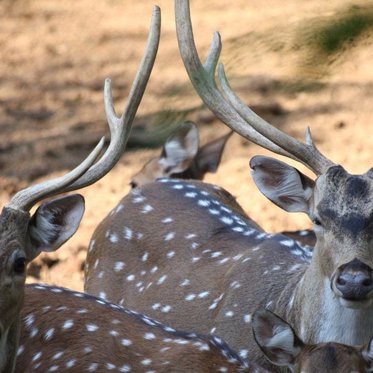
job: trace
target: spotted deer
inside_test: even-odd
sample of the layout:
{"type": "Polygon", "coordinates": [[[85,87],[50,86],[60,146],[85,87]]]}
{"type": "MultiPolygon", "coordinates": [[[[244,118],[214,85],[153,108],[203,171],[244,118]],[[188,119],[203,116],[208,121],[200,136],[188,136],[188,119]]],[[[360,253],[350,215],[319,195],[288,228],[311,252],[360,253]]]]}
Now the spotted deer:
{"type": "MultiPolygon", "coordinates": [[[[16,373],[33,372],[37,373],[54,372],[78,373],[83,372],[117,372],[202,373],[225,372],[270,373],[273,369],[267,369],[242,357],[225,343],[220,337],[176,330],[144,315],[93,296],[61,288],[41,285],[28,285],[25,290],[27,301],[22,311],[22,322],[20,343],[17,353],[16,373]]],[[[253,319],[253,329],[256,341],[272,364],[289,368],[292,372],[313,373],[363,373],[371,371],[373,364],[373,345],[372,340],[364,346],[355,347],[332,343],[326,343],[318,345],[307,345],[300,340],[289,324],[266,309],[255,312],[253,319]]]]}
{"type": "Polygon", "coordinates": [[[269,361],[278,366],[287,367],[291,372],[298,373],[318,373],[325,372],[346,373],[371,372],[373,368],[373,338],[370,338],[369,342],[362,346],[350,346],[333,342],[314,344],[307,344],[302,341],[291,326],[284,320],[270,311],[265,309],[260,309],[255,312],[253,316],[252,326],[255,340],[262,351],[269,361]]]}
{"type": "Polygon", "coordinates": [[[175,130],[166,140],[161,152],[160,156],[152,158],[144,165],[140,171],[133,176],[130,184],[132,188],[138,187],[162,177],[176,178],[181,179],[191,179],[202,180],[207,172],[213,173],[217,171],[226,143],[232,134],[232,131],[227,134],[213,140],[200,147],[199,144],[199,133],[198,128],[194,122],[187,121],[175,130]]]}
{"type": "Polygon", "coordinates": [[[106,114],[111,134],[111,140],[105,152],[100,157],[104,144],[104,137],[89,156],[77,167],[65,175],[26,188],[16,193],[2,211],[0,215],[0,317],[0,373],[14,373],[17,347],[19,339],[21,320],[20,312],[24,302],[33,301],[25,296],[24,286],[26,277],[26,266],[34,258],[42,252],[55,251],[75,233],[83,216],[85,206],[83,197],[77,194],[52,199],[45,202],[31,215],[30,210],[39,202],[45,199],[82,188],[92,184],[103,177],[117,162],[124,150],[130,131],[132,122],[142,97],[153,66],[159,39],[159,8],[155,10],[147,49],[131,90],[124,113],[121,117],[117,117],[113,105],[110,79],[105,80],[104,97],[106,114]]]}
{"type": "MultiPolygon", "coordinates": [[[[209,172],[213,173],[217,171],[227,141],[233,133],[232,131],[225,135],[205,144],[199,148],[199,137],[198,128],[193,122],[189,121],[183,124],[170,135],[163,146],[160,156],[151,159],[144,165],[140,171],[133,176],[130,185],[133,188],[139,187],[156,180],[159,178],[173,178],[191,180],[200,180],[204,179],[205,174],[209,172]]],[[[315,244],[316,239],[313,230],[299,230],[295,231],[284,231],[283,234],[291,238],[312,249],[315,244]]]]}
{"type": "Polygon", "coordinates": [[[219,67],[218,83],[215,74],[221,48],[220,36],[216,33],[205,63],[201,63],[194,43],[188,0],[176,0],[176,26],[180,52],[189,76],[197,92],[216,116],[239,134],[274,152],[299,161],[315,173],[317,178],[313,180],[285,163],[268,157],[258,156],[251,160],[252,175],[257,186],[270,200],[288,212],[304,212],[310,217],[318,240],[312,255],[292,240],[282,235],[268,234],[256,226],[227,192],[215,186],[196,181],[162,179],[137,189],[124,198],[96,229],[89,246],[86,269],[85,291],[97,295],[147,314],[177,328],[221,335],[243,358],[248,355],[256,361],[266,364],[262,353],[249,333],[253,312],[259,307],[266,307],[288,321],[305,343],[312,344],[331,341],[351,345],[366,344],[373,334],[372,216],[373,170],[361,175],[353,175],[321,154],[314,144],[308,129],[305,144],[275,128],[251,111],[232,91],[225,76],[223,66],[219,67]]]}
{"type": "Polygon", "coordinates": [[[266,369],[253,364],[242,358],[219,337],[178,331],[169,326],[164,325],[142,314],[86,294],[56,287],[34,285],[26,287],[26,296],[29,300],[22,311],[22,332],[17,355],[16,373],[33,372],[37,373],[56,372],[154,372],[193,373],[232,372],[269,373],[266,369]]]}

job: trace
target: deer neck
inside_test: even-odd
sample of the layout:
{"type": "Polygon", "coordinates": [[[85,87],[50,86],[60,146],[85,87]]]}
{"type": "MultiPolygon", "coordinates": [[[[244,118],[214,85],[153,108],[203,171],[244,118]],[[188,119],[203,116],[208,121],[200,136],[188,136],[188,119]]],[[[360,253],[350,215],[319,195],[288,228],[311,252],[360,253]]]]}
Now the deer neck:
{"type": "Polygon", "coordinates": [[[0,339],[0,373],[13,373],[15,369],[16,359],[19,339],[20,331],[20,316],[15,322],[6,329],[3,332],[0,339]]]}
{"type": "Polygon", "coordinates": [[[330,284],[330,279],[323,275],[319,263],[320,259],[316,249],[310,265],[305,272],[301,280],[294,289],[293,296],[294,300],[286,313],[289,320],[293,320],[295,327],[302,339],[308,343],[318,343],[332,341],[352,345],[358,345],[367,343],[373,334],[373,307],[359,308],[354,309],[343,306],[332,290],[330,284]]]}

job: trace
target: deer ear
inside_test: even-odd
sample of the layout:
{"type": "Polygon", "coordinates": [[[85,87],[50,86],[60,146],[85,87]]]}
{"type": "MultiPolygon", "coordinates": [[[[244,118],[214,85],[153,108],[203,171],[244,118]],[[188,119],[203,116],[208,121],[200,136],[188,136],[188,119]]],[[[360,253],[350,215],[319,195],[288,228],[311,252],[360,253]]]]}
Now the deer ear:
{"type": "Polygon", "coordinates": [[[206,144],[200,148],[196,157],[196,162],[197,168],[201,174],[202,178],[208,172],[215,173],[221,161],[222,156],[226,143],[233,133],[233,130],[227,134],[221,137],[206,144]]]}
{"type": "Polygon", "coordinates": [[[269,199],[274,203],[283,209],[289,212],[309,212],[309,201],[312,195],[315,182],[303,174],[295,168],[290,166],[283,162],[272,158],[261,156],[256,156],[251,159],[250,163],[253,178],[259,190],[269,199]]]}
{"type": "Polygon", "coordinates": [[[368,343],[363,347],[362,354],[369,366],[369,370],[367,371],[372,372],[373,370],[373,336],[368,343]]]}
{"type": "Polygon", "coordinates": [[[30,261],[43,251],[55,251],[73,235],[78,228],[84,213],[85,207],[84,198],[80,195],[76,194],[54,199],[43,204],[38,208],[32,217],[29,224],[30,250],[28,254],[30,261]]]}
{"type": "Polygon", "coordinates": [[[253,331],[256,342],[266,356],[273,364],[281,366],[287,366],[290,368],[294,365],[296,357],[301,351],[304,344],[298,337],[290,325],[278,316],[268,310],[260,310],[255,312],[253,319],[253,331]]]}
{"type": "Polygon", "coordinates": [[[176,173],[180,173],[186,170],[192,163],[198,151],[199,143],[199,136],[197,126],[192,122],[185,122],[179,129],[169,136],[164,145],[161,156],[160,163],[169,169],[168,174],[176,173]]]}

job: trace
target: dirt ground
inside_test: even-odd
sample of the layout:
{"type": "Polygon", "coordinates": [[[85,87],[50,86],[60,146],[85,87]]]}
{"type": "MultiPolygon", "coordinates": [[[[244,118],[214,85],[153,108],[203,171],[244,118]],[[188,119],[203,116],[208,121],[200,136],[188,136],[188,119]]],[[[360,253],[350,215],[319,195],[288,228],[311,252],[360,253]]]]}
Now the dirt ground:
{"type": "MultiPolygon", "coordinates": [[[[108,134],[103,107],[102,91],[104,78],[112,77],[115,102],[118,113],[122,108],[144,48],[153,2],[148,0],[59,1],[55,0],[1,0],[0,5],[0,125],[2,141],[0,145],[0,201],[3,206],[15,191],[32,183],[64,173],[80,162],[103,134],[108,134]]],[[[232,84],[241,97],[269,121],[295,137],[302,138],[307,126],[311,127],[316,142],[321,150],[334,161],[342,164],[352,173],[364,172],[371,167],[373,140],[371,129],[373,79],[371,34],[367,34],[324,66],[316,68],[317,62],[309,63],[306,47],[296,38],[319,18],[327,20],[350,6],[367,6],[367,1],[330,0],[326,2],[317,0],[251,0],[191,0],[195,39],[203,56],[206,52],[213,31],[220,30],[223,40],[223,61],[232,84]]],[[[178,53],[174,24],[173,1],[161,0],[157,2],[162,10],[162,38],[155,67],[134,125],[133,134],[141,134],[144,127],[149,135],[157,124],[177,122],[189,108],[194,110],[184,119],[194,119],[200,126],[202,143],[228,131],[227,127],[217,120],[205,109],[197,109],[201,103],[191,87],[178,53]]],[[[81,290],[86,247],[95,227],[129,190],[128,184],[131,177],[149,157],[159,150],[138,150],[128,149],[117,166],[99,182],[81,191],[86,200],[86,212],[78,233],[55,254],[43,255],[30,268],[29,282],[46,282],[81,290]]],[[[235,135],[229,141],[218,174],[208,176],[207,181],[221,185],[236,196],[250,216],[269,231],[300,229],[311,225],[305,216],[285,213],[265,199],[256,189],[250,177],[249,160],[253,155],[267,152],[235,135]]]]}

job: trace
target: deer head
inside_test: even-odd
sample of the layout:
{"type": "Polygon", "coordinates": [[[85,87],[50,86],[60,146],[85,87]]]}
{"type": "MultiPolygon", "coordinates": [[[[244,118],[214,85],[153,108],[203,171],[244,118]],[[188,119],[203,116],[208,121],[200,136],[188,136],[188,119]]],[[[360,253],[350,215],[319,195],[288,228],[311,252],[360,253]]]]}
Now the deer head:
{"type": "Polygon", "coordinates": [[[174,131],[167,139],[162,149],[160,156],[153,158],[147,162],[139,172],[133,176],[130,184],[132,188],[138,187],[163,177],[202,180],[207,172],[215,173],[219,166],[224,148],[227,141],[233,132],[231,132],[204,145],[199,148],[199,136],[198,129],[195,123],[188,121],[183,124],[174,131]]]}
{"type": "Polygon", "coordinates": [[[159,8],[155,7],[147,49],[131,90],[126,108],[122,116],[118,118],[114,110],[111,92],[111,83],[109,79],[105,80],[104,98],[107,117],[111,133],[110,144],[104,153],[99,157],[104,145],[103,137],[91,154],[77,167],[66,175],[31,186],[15,194],[11,200],[3,209],[0,215],[0,343],[0,372],[14,372],[15,352],[17,348],[20,319],[20,311],[23,304],[24,292],[24,286],[26,275],[26,265],[42,251],[55,251],[75,233],[78,228],[84,212],[84,199],[79,194],[56,198],[43,203],[32,215],[30,211],[37,203],[47,198],[55,196],[93,184],[107,173],[116,164],[123,152],[130,132],[132,122],[140,102],[150,75],[156,54],[159,40],[160,17],[159,8]]]}
{"type": "Polygon", "coordinates": [[[373,219],[371,212],[373,205],[370,197],[373,192],[373,180],[371,170],[363,175],[350,175],[340,166],[333,166],[319,176],[315,182],[296,169],[280,161],[265,157],[254,157],[250,163],[254,180],[263,194],[278,206],[289,212],[306,212],[313,223],[317,239],[315,256],[322,278],[328,281],[333,292],[343,306],[354,308],[370,306],[373,298],[373,261],[370,257],[373,219]]]}
{"type": "Polygon", "coordinates": [[[274,159],[266,157],[254,157],[251,162],[254,179],[258,187],[268,198],[286,211],[307,213],[314,225],[317,237],[313,263],[314,275],[329,288],[333,291],[330,297],[338,299],[342,306],[352,308],[369,307],[373,296],[373,260],[370,255],[373,218],[371,213],[373,205],[371,198],[373,185],[372,170],[363,175],[351,175],[341,166],[336,165],[322,154],[313,143],[310,130],[306,131],[306,143],[301,142],[274,127],[257,115],[243,103],[230,87],[222,63],[218,69],[218,83],[215,77],[220,53],[222,46],[219,33],[215,33],[208,56],[205,63],[201,63],[194,42],[188,0],[176,0],[176,25],[180,52],[190,79],[201,98],[214,114],[233,130],[245,138],[269,150],[302,163],[315,173],[317,179],[313,181],[296,169],[274,159]]]}
{"type": "Polygon", "coordinates": [[[373,368],[373,338],[365,345],[356,347],[332,342],[322,343],[316,345],[306,344],[301,340],[291,326],[280,317],[268,310],[263,309],[255,312],[253,318],[253,328],[254,338],[266,357],[274,364],[278,366],[288,367],[294,373],[313,373],[328,372],[349,373],[354,372],[358,373],[371,372],[373,368]]]}

